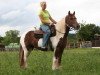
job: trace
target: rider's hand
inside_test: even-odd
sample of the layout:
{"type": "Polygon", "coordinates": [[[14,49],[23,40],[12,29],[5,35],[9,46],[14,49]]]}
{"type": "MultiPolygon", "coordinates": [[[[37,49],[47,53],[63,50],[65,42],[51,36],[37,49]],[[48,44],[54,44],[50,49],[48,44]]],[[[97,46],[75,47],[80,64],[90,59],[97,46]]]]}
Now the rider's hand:
{"type": "Polygon", "coordinates": [[[54,25],[53,21],[52,23],[51,21],[50,25],[54,25]]]}
{"type": "Polygon", "coordinates": [[[55,20],[54,24],[58,23],[56,22],[55,20]]]}
{"type": "Polygon", "coordinates": [[[50,25],[53,25],[57,23],[56,20],[55,22],[51,22],[50,25]]]}

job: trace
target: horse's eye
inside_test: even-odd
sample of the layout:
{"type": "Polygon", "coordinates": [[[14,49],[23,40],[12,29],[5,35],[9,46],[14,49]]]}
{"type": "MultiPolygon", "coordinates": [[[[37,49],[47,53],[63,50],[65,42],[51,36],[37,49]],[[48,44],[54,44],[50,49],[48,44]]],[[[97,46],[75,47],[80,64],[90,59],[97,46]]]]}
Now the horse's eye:
{"type": "Polygon", "coordinates": [[[75,17],[74,19],[76,19],[75,17]]]}

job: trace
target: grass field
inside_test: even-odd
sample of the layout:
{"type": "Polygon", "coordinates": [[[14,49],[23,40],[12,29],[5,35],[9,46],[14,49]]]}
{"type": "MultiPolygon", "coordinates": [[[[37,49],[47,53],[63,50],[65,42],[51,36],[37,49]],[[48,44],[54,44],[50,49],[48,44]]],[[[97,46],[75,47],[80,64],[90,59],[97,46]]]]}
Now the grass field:
{"type": "Polygon", "coordinates": [[[19,65],[18,56],[18,51],[13,51],[7,52],[9,51],[4,52],[0,52],[0,75],[100,75],[100,49],[92,49],[88,48],[86,49],[68,49],[70,50],[65,49],[62,57],[62,68],[59,70],[52,71],[51,67],[52,63],[52,60],[53,52],[49,51],[48,52],[36,51],[32,51],[32,52],[29,57],[28,60],[28,67],[25,71],[25,69],[20,69],[19,65]]]}

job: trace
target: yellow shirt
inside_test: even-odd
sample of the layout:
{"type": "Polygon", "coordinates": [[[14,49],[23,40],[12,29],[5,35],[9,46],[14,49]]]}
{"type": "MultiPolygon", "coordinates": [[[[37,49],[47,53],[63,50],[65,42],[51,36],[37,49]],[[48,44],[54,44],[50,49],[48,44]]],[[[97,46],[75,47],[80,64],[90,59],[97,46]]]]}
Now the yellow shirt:
{"type": "Polygon", "coordinates": [[[43,22],[48,23],[50,23],[50,19],[49,18],[50,16],[48,11],[46,10],[43,11],[42,9],[39,14],[40,15],[42,15],[41,20],[42,18],[43,22]]]}

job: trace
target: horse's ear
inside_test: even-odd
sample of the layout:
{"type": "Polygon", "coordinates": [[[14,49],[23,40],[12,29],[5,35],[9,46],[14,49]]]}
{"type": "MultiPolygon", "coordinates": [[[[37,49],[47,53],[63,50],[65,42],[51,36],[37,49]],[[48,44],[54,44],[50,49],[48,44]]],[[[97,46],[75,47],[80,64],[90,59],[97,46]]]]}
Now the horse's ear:
{"type": "Polygon", "coordinates": [[[73,15],[75,15],[75,11],[74,10],[73,15]]]}
{"type": "Polygon", "coordinates": [[[68,15],[70,15],[70,11],[69,10],[68,15]]]}

